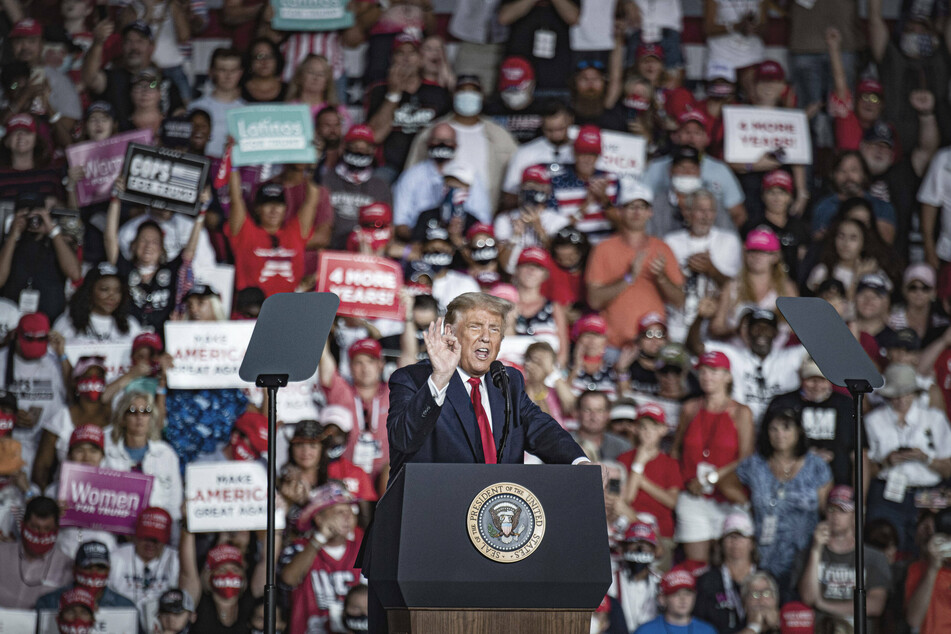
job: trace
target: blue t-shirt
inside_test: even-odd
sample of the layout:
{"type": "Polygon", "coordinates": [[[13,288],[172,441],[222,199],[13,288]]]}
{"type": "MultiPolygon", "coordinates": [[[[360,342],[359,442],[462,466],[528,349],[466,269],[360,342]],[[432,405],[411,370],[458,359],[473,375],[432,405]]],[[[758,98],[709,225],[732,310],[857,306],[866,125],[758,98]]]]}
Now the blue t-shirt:
{"type": "MultiPolygon", "coordinates": [[[[812,228],[814,232],[825,230],[831,223],[837,213],[842,202],[837,195],[833,194],[816,203],[812,213],[812,228]]],[[[876,220],[884,221],[894,226],[897,220],[895,209],[890,203],[865,195],[864,197],[869,203],[876,220]]]]}
{"type": "Polygon", "coordinates": [[[635,634],[718,634],[712,626],[705,622],[695,618],[692,619],[689,625],[683,626],[676,625],[665,622],[663,614],[650,621],[643,624],[635,630],[635,634]]]}

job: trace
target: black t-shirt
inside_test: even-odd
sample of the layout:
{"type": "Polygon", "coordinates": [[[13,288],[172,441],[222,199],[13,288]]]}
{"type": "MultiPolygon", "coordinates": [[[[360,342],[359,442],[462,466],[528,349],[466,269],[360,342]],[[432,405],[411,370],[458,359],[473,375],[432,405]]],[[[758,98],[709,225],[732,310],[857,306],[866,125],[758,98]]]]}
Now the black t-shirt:
{"type": "Polygon", "coordinates": [[[659,383],[656,371],[651,369],[645,369],[636,359],[631,365],[628,370],[630,377],[630,389],[636,392],[646,394],[656,394],[659,390],[659,383]]]}
{"type": "Polygon", "coordinates": [[[57,261],[54,247],[47,236],[39,240],[34,239],[34,234],[24,232],[15,248],[8,279],[0,291],[0,295],[19,304],[20,293],[25,289],[30,288],[39,291],[39,311],[47,316],[51,322],[63,312],[66,306],[65,293],[66,278],[57,261]]]}
{"type": "MultiPolygon", "coordinates": [[[[440,226],[448,229],[448,218],[450,218],[453,212],[449,207],[448,203],[444,203],[442,206],[421,212],[412,231],[411,240],[413,242],[421,243],[426,241],[426,228],[440,226]]],[[[460,209],[463,220],[463,235],[473,225],[477,223],[478,219],[470,213],[460,209]]]]}
{"type": "Polygon", "coordinates": [[[731,593],[727,593],[725,588],[723,571],[721,567],[712,567],[697,579],[697,596],[693,616],[710,624],[721,634],[731,634],[745,628],[745,620],[740,618],[735,602],[740,601],[740,586],[730,578],[733,587],[731,593]]]}
{"type": "MultiPolygon", "coordinates": [[[[526,14],[511,24],[505,52],[506,56],[518,55],[532,62],[536,77],[536,88],[544,90],[568,90],[567,82],[571,72],[571,55],[568,26],[558,13],[550,0],[537,0],[533,8],[526,14]]],[[[521,0],[501,0],[500,6],[515,3],[521,0]]],[[[569,0],[575,5],[580,7],[580,0],[569,0]]]]}
{"type": "MultiPolygon", "coordinates": [[[[124,68],[113,68],[105,71],[107,79],[106,87],[103,93],[95,95],[95,99],[103,99],[112,104],[116,110],[117,119],[120,123],[120,127],[127,127],[129,119],[134,109],[131,98],[131,86],[134,74],[124,68]]],[[[160,86],[161,95],[160,108],[164,114],[171,114],[183,108],[184,103],[178,90],[172,81],[166,78],[161,81],[160,86]]]]}
{"type": "Polygon", "coordinates": [[[525,108],[521,110],[509,109],[497,94],[487,101],[483,110],[483,114],[491,118],[494,122],[507,130],[519,144],[523,144],[536,138],[541,135],[542,119],[540,104],[538,100],[534,100],[525,108]]]}
{"type": "Polygon", "coordinates": [[[181,254],[170,262],[160,265],[150,281],[146,283],[137,268],[120,254],[117,266],[121,276],[127,280],[131,298],[130,314],[137,319],[144,328],[151,326],[157,333],[164,334],[164,324],[169,318],[175,307],[179,273],[183,263],[181,254]]]}
{"type": "Polygon", "coordinates": [[[801,412],[803,424],[808,440],[808,447],[833,451],[834,457],[829,466],[832,472],[835,484],[853,485],[851,455],[854,449],[854,429],[851,400],[842,394],[833,391],[829,398],[820,403],[807,402],[799,389],[776,397],[769,404],[764,420],[768,420],[773,412],[785,409],[793,409],[801,412]]]}
{"type": "MultiPolygon", "coordinates": [[[[401,172],[406,161],[412,141],[416,134],[427,126],[434,120],[448,113],[451,109],[452,99],[448,90],[439,86],[423,83],[415,94],[404,92],[399,105],[393,115],[392,130],[383,143],[383,159],[386,166],[401,172]]],[[[377,84],[370,89],[368,101],[368,120],[372,118],[383,102],[388,90],[387,84],[377,84]]]]}
{"type": "Polygon", "coordinates": [[[757,222],[748,222],[743,228],[743,235],[760,226],[767,226],[776,234],[780,242],[784,262],[788,269],[791,280],[799,280],[799,250],[801,246],[808,246],[811,237],[805,224],[799,217],[789,217],[785,225],[781,227],[764,218],[757,222]]]}
{"type": "Polygon", "coordinates": [[[576,115],[575,120],[575,125],[595,125],[602,129],[612,130],[620,132],[628,132],[627,123],[627,110],[619,103],[612,108],[604,110],[598,117],[588,118],[576,115]]]}
{"type": "Polygon", "coordinates": [[[253,612],[255,598],[251,594],[250,588],[238,598],[238,616],[234,624],[230,626],[225,626],[220,623],[212,595],[207,592],[203,592],[196,609],[196,620],[189,631],[205,634],[250,634],[250,618],[253,612]]]}
{"type": "Polygon", "coordinates": [[[912,261],[911,255],[923,256],[923,244],[918,211],[919,207],[916,197],[922,179],[916,174],[909,158],[904,158],[879,177],[873,177],[869,187],[869,196],[889,203],[894,207],[896,214],[895,240],[892,247],[903,262],[912,261]]]}

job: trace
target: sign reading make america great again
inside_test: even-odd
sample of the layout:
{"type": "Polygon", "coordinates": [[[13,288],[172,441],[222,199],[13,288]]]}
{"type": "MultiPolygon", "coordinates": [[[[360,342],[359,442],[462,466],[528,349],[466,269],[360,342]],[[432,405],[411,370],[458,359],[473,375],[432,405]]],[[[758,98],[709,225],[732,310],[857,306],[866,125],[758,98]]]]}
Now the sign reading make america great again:
{"type": "Polygon", "coordinates": [[[236,140],[232,152],[232,165],[237,166],[267,164],[316,163],[316,151],[313,143],[314,135],[313,122],[309,106],[300,104],[296,105],[258,105],[232,109],[227,112],[228,132],[236,140]]]}
{"type": "Polygon", "coordinates": [[[208,158],[131,142],[127,148],[121,178],[126,188],[119,196],[120,200],[197,216],[200,206],[199,197],[207,179],[210,162],[208,158]]]}

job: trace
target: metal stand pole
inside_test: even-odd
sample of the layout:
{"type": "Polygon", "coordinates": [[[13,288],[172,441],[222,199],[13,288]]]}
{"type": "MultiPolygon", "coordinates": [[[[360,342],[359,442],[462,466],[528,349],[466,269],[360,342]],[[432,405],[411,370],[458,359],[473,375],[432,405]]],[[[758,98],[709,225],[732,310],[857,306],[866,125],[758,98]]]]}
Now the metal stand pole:
{"type": "Polygon", "coordinates": [[[866,634],[867,630],[864,542],[864,491],[863,484],[864,480],[863,457],[863,426],[862,413],[864,394],[872,392],[872,388],[868,381],[846,379],[846,385],[853,399],[855,426],[854,435],[855,459],[855,587],[853,599],[854,603],[854,634],[866,634]]]}
{"type": "Polygon", "coordinates": [[[278,388],[287,386],[288,374],[280,375],[262,375],[257,378],[256,385],[267,389],[268,403],[268,445],[267,486],[268,492],[266,542],[266,581],[264,593],[265,601],[265,633],[276,634],[276,610],[277,602],[276,589],[275,548],[276,477],[276,403],[278,388]]]}

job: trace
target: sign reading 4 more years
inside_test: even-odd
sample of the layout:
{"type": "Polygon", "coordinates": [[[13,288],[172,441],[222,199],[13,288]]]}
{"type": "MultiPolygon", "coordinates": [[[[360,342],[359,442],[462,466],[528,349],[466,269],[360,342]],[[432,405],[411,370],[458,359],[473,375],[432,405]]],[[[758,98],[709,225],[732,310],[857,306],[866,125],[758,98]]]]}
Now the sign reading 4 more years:
{"type": "Polygon", "coordinates": [[[119,196],[120,200],[197,216],[200,206],[200,194],[205,184],[210,164],[209,158],[130,142],[127,148],[121,178],[126,188],[119,196]]]}

